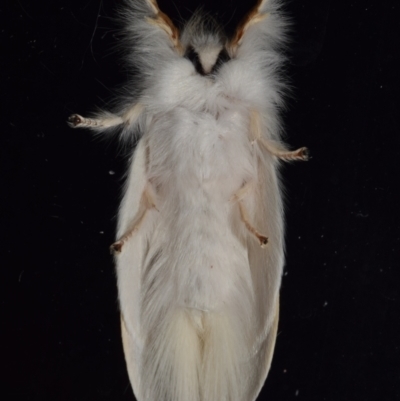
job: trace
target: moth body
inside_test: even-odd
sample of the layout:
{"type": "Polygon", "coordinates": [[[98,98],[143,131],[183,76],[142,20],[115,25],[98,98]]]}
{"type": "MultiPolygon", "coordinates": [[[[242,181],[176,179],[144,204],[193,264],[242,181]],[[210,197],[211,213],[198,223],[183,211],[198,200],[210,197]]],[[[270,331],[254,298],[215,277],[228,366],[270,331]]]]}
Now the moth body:
{"type": "Polygon", "coordinates": [[[102,112],[90,119],[74,114],[69,121],[73,127],[86,127],[99,132],[120,127],[124,139],[139,131],[141,136],[131,162],[119,215],[116,242],[111,246],[116,261],[124,350],[131,384],[138,401],[248,401],[256,398],[269,370],[275,342],[279,307],[278,297],[284,259],[282,203],[278,173],[279,161],[307,160],[306,147],[290,152],[280,140],[279,107],[284,86],[277,72],[283,60],[277,50],[284,37],[284,24],[275,1],[260,0],[238,28],[233,38],[227,39],[215,22],[196,14],[180,32],[159,8],[155,0],[138,0],[130,3],[125,16],[129,36],[136,46],[131,60],[141,71],[142,80],[132,100],[124,103],[116,113],[102,112]]]}

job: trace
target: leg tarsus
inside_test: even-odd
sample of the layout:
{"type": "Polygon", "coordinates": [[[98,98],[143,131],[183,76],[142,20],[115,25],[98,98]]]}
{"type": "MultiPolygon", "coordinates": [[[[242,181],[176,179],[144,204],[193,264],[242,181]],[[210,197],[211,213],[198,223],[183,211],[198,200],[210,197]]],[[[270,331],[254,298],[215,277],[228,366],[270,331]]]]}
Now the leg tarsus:
{"type": "Polygon", "coordinates": [[[120,253],[122,249],[123,243],[122,241],[118,241],[114,243],[110,246],[110,252],[112,255],[116,255],[120,253]]]}
{"type": "Polygon", "coordinates": [[[72,127],[75,128],[79,126],[82,123],[83,117],[77,114],[72,114],[74,115],[69,116],[68,120],[68,124],[72,127]]]}

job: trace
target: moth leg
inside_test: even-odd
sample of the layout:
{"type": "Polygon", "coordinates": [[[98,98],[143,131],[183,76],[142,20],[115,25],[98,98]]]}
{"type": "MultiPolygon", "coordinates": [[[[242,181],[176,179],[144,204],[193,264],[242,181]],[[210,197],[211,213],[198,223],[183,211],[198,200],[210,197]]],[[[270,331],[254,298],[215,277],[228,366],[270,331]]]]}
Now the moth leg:
{"type": "Polygon", "coordinates": [[[261,247],[265,248],[268,242],[268,238],[260,233],[251,223],[245,206],[242,200],[252,187],[254,182],[248,180],[230,199],[230,201],[238,202],[239,205],[240,215],[243,222],[248,231],[255,236],[260,243],[261,247]]]}
{"type": "Polygon", "coordinates": [[[252,135],[254,139],[253,141],[261,144],[263,148],[276,157],[284,161],[294,161],[298,160],[307,161],[309,158],[309,152],[307,148],[303,147],[293,151],[287,149],[280,143],[276,141],[272,140],[268,140],[262,137],[262,132],[259,113],[255,111],[253,111],[250,116],[250,130],[252,135]]]}
{"type": "Polygon", "coordinates": [[[68,119],[69,125],[73,128],[110,128],[119,125],[123,123],[122,117],[115,115],[109,116],[102,118],[86,118],[78,114],[72,114],[68,119]]]}
{"type": "Polygon", "coordinates": [[[275,141],[267,140],[263,138],[259,138],[258,141],[265,149],[273,155],[280,159],[284,161],[296,161],[298,160],[303,161],[307,161],[309,158],[309,153],[308,148],[302,147],[293,151],[290,151],[284,148],[282,145],[275,141]]]}
{"type": "Polygon", "coordinates": [[[143,210],[135,216],[135,224],[132,226],[130,226],[129,230],[117,241],[110,246],[110,250],[112,254],[116,254],[120,253],[125,242],[139,230],[143,222],[144,221],[148,211],[148,209],[144,210],[143,210]]]}
{"type": "Polygon", "coordinates": [[[230,201],[241,201],[247,193],[251,188],[253,184],[252,181],[248,181],[230,198],[230,201]]]}
{"type": "Polygon", "coordinates": [[[249,221],[249,219],[247,211],[242,201],[239,201],[239,207],[242,221],[249,232],[255,236],[259,242],[261,247],[265,248],[268,242],[268,238],[257,231],[258,230],[254,227],[252,225],[249,221]]]}
{"type": "Polygon", "coordinates": [[[101,130],[116,127],[123,124],[129,125],[135,122],[139,117],[143,110],[143,106],[138,102],[124,112],[121,116],[110,113],[106,113],[100,114],[95,118],[85,118],[78,114],[74,114],[69,117],[68,120],[69,125],[73,128],[88,128],[96,130],[101,130]]]}
{"type": "Polygon", "coordinates": [[[121,238],[114,243],[110,247],[110,252],[113,254],[117,254],[121,252],[124,244],[127,240],[137,233],[141,227],[148,213],[152,208],[156,208],[153,198],[148,188],[146,188],[143,192],[138,211],[133,220],[126,231],[121,237],[121,238]]]}

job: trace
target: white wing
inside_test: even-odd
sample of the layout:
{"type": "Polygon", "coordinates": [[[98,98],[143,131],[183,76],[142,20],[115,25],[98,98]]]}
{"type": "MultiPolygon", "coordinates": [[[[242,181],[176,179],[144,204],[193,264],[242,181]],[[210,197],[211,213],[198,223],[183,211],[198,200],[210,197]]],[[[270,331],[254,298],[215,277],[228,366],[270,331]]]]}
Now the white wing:
{"type": "MultiPolygon", "coordinates": [[[[141,267],[145,257],[147,224],[151,222],[147,220],[141,230],[130,238],[124,245],[122,252],[116,256],[116,263],[121,316],[121,322],[123,345],[130,380],[135,394],[139,400],[143,399],[140,383],[141,359],[141,353],[143,349],[143,340],[140,323],[141,293],[141,267]]],[[[120,208],[118,233],[117,238],[121,237],[126,231],[130,222],[134,220],[140,208],[140,203],[146,184],[146,155],[144,142],[142,138],[138,144],[132,161],[126,185],[126,191],[120,208]]]]}
{"type": "Polygon", "coordinates": [[[259,165],[258,180],[252,201],[254,206],[254,224],[262,233],[268,237],[268,244],[264,250],[252,238],[248,238],[248,255],[253,284],[255,300],[255,320],[257,324],[250,349],[253,349],[253,359],[251,363],[254,385],[250,390],[249,400],[255,400],[265,380],[269,370],[275,345],[279,313],[279,292],[284,260],[283,229],[283,222],[282,205],[276,168],[276,163],[270,155],[263,155],[263,161],[260,156],[259,165]]]}
{"type": "MultiPolygon", "coordinates": [[[[150,150],[149,135],[144,135],[138,143],[130,168],[124,197],[120,206],[117,241],[112,247],[116,251],[116,265],[121,317],[122,339],[129,376],[137,400],[156,399],[153,395],[159,383],[148,381],[150,374],[144,373],[150,371],[157,376],[152,370],[157,370],[162,361],[157,359],[161,354],[161,359],[169,354],[170,343],[179,344],[177,338],[180,334],[185,342],[187,338],[184,321],[181,332],[177,328],[180,322],[169,318],[173,315],[175,294],[172,290],[171,282],[166,283],[171,269],[165,269],[163,261],[167,241],[163,224],[169,216],[164,213],[164,202],[155,193],[152,187],[149,169],[150,150]],[[165,332],[171,325],[178,335],[168,336],[165,332]]],[[[160,381],[168,382],[167,377],[161,377],[160,381]]]]}
{"type": "Polygon", "coordinates": [[[262,98],[257,105],[257,96],[252,96],[248,85],[246,89],[246,97],[255,102],[254,111],[257,120],[254,132],[250,132],[250,138],[255,141],[257,150],[257,179],[249,194],[245,196],[243,200],[248,210],[253,212],[250,218],[256,228],[269,239],[267,245],[263,250],[250,235],[247,240],[249,261],[254,291],[255,319],[257,326],[250,341],[249,347],[252,351],[252,357],[249,363],[249,377],[248,400],[254,400],[261,389],[269,370],[275,345],[279,314],[279,292],[284,261],[284,237],[283,210],[278,170],[278,149],[285,148],[279,143],[280,135],[279,110],[282,101],[280,92],[285,89],[276,73],[283,61],[276,49],[285,37],[285,25],[275,1],[260,0],[244,19],[240,25],[231,43],[231,51],[237,60],[243,63],[242,72],[256,68],[264,73],[258,84],[264,85],[262,98]]]}

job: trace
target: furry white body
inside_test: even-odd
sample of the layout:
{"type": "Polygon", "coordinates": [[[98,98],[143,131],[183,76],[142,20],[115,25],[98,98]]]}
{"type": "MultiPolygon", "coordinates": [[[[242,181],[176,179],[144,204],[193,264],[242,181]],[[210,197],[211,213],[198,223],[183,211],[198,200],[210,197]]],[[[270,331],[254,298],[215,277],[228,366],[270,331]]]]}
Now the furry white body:
{"type": "Polygon", "coordinates": [[[125,344],[131,379],[137,399],[186,401],[205,400],[254,400],[266,376],[270,361],[270,353],[260,352],[270,340],[268,335],[275,320],[283,261],[283,229],[280,197],[276,173],[276,162],[272,156],[261,150],[249,131],[251,112],[256,109],[274,123],[275,104],[269,102],[265,80],[239,61],[233,61],[221,70],[217,82],[195,75],[188,61],[177,57],[176,66],[171,62],[171,70],[178,69],[181,74],[174,80],[169,68],[163,70],[160,77],[153,76],[157,90],[157,98],[150,96],[152,104],[146,105],[146,92],[140,102],[148,112],[145,129],[133,161],[119,218],[118,239],[124,234],[137,212],[141,196],[146,186],[151,186],[155,204],[138,233],[127,242],[123,252],[116,258],[122,314],[126,332],[125,344]],[[241,221],[235,195],[248,182],[249,189],[242,198],[251,212],[250,219],[269,239],[268,248],[263,250],[249,234],[241,221]],[[263,99],[257,105],[253,99],[263,99]]]}
{"type": "Polygon", "coordinates": [[[142,79],[132,102],[132,93],[117,114],[100,113],[91,120],[75,114],[68,119],[73,127],[86,127],[99,132],[121,126],[124,137],[130,137],[138,128],[142,134],[133,157],[119,214],[117,241],[112,247],[116,254],[117,273],[124,349],[130,378],[137,401],[251,401],[256,398],[269,370],[276,337],[279,306],[278,298],[284,259],[282,204],[277,171],[279,160],[307,160],[305,147],[291,152],[281,143],[278,110],[281,105],[281,92],[285,89],[277,73],[282,62],[277,48],[284,38],[284,26],[275,0],[260,0],[239,27],[231,42],[223,42],[216,32],[209,34],[196,17],[186,25],[181,36],[169,18],[159,10],[155,0],[136,0],[120,16],[126,20],[128,34],[135,46],[130,62],[140,69],[142,79]],[[230,54],[227,61],[214,72],[221,49],[230,54]]]}

